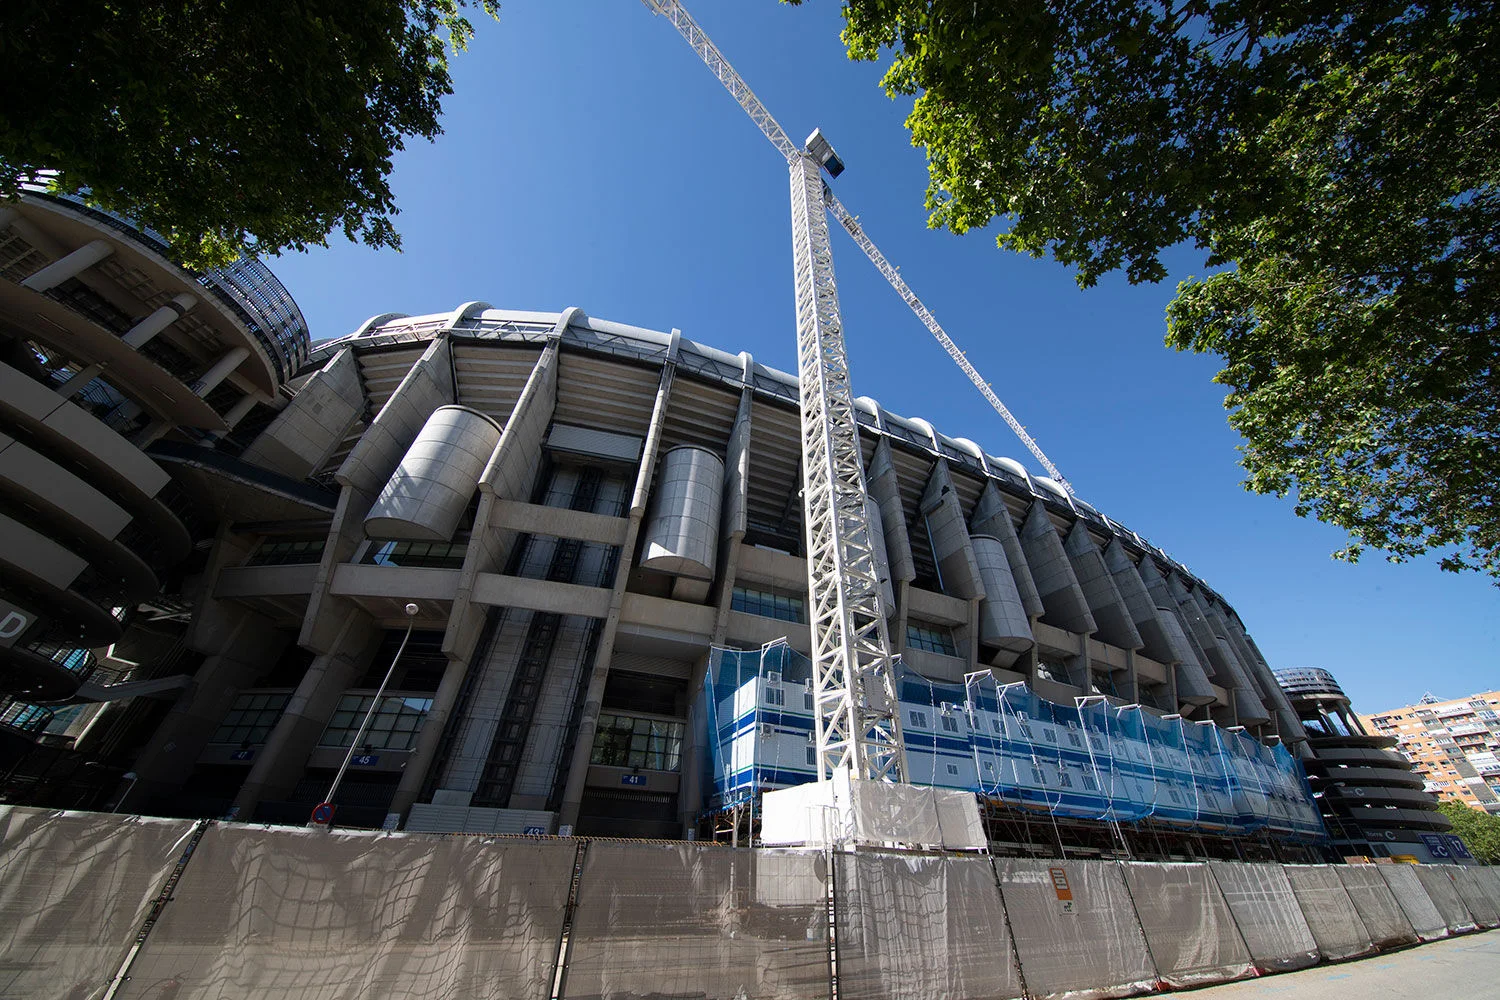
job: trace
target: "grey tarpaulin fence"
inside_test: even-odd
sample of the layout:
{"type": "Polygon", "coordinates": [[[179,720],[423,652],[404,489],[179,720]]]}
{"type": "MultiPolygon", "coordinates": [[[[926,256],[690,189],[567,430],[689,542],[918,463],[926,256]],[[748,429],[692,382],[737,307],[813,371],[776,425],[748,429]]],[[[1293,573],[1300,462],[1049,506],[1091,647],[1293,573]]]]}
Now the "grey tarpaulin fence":
{"type": "Polygon", "coordinates": [[[191,821],[142,819],[104,814],[62,813],[0,805],[0,998],[89,998],[101,996],[120,967],[153,902],[183,854],[195,824],[191,821]]]}
{"type": "Polygon", "coordinates": [[[719,998],[820,998],[828,996],[828,944],[823,857],[817,855],[681,844],[598,841],[587,846],[569,944],[563,994],[571,1000],[662,995],[719,998]]]}
{"type": "Polygon", "coordinates": [[[922,1000],[934,997],[980,997],[1007,1000],[1024,996],[1001,897],[995,890],[995,873],[987,857],[904,856],[861,853],[840,856],[836,892],[838,904],[838,965],[840,996],[865,1000],[922,1000]]]}
{"type": "Polygon", "coordinates": [[[1134,912],[1119,864],[1099,861],[1044,861],[1001,859],[996,861],[1003,896],[1028,989],[1033,997],[1115,997],[1150,991],[1159,979],[1134,912]]]}
{"type": "Polygon", "coordinates": [[[1482,883],[1477,873],[1466,868],[1452,867],[1451,874],[1456,888],[1463,903],[1480,928],[1490,929],[1500,925],[1500,909],[1490,897],[1487,885],[1482,883]]]}
{"type": "Polygon", "coordinates": [[[1253,960],[1230,910],[1209,869],[1203,864],[1124,863],[1121,867],[1162,981],[1176,989],[1255,975],[1253,960]]]}
{"type": "Polygon", "coordinates": [[[1323,956],[1331,960],[1339,960],[1369,954],[1376,950],[1360,916],[1336,871],[1330,865],[1287,865],[1284,869],[1303,914],[1323,956]]]}
{"type": "Polygon", "coordinates": [[[1258,969],[1264,972],[1283,971],[1305,967],[1318,963],[1320,957],[1317,943],[1300,908],[1284,870],[1279,865],[1211,862],[1209,867],[1226,899],[1258,969]]]}
{"type": "Polygon", "coordinates": [[[1384,879],[1420,940],[1425,942],[1447,937],[1450,932],[1440,910],[1428,895],[1414,867],[1406,865],[1383,865],[1374,867],[1384,879]]]}
{"type": "Polygon", "coordinates": [[[0,807],[0,1000],[249,1000],[266,996],[304,1000],[475,998],[502,1000],[639,1000],[672,996],[705,1000],[817,1000],[834,995],[851,1000],[1102,998],[1210,983],[1443,936],[1500,918],[1500,881],[1495,870],[1424,866],[1306,866],[1045,861],[879,851],[826,855],[659,842],[315,831],[0,807]]]}
{"type": "Polygon", "coordinates": [[[398,836],[233,825],[209,828],[119,996],[134,998],[245,998],[274,996],[286,1000],[340,1000],[373,997],[406,1000],[491,997],[509,1000],[546,1000],[575,852],[573,844],[519,840],[488,844],[475,837],[398,836]]]}
{"type": "Polygon", "coordinates": [[[1456,933],[1474,930],[1477,926],[1464,904],[1451,877],[1446,870],[1447,866],[1417,866],[1416,873],[1429,897],[1436,906],[1449,930],[1456,933]]]}
{"type": "Polygon", "coordinates": [[[1386,882],[1381,876],[1379,868],[1394,866],[1357,865],[1342,865],[1332,867],[1342,882],[1374,945],[1382,949],[1417,943],[1418,936],[1386,882]]]}

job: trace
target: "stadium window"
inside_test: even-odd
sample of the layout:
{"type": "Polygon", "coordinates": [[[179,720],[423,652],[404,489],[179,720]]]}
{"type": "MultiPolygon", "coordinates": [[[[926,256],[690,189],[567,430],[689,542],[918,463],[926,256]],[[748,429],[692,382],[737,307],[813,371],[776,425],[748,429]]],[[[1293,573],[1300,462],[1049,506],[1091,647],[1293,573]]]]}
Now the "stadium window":
{"type": "Polygon", "coordinates": [[[733,610],[758,616],[797,623],[806,623],[806,610],[804,597],[796,595],[736,586],[733,591],[731,605],[733,610]]]}
{"type": "MultiPolygon", "coordinates": [[[[361,741],[361,746],[374,749],[409,750],[414,747],[418,733],[433,703],[433,698],[387,695],[382,697],[380,705],[361,741]]],[[[321,737],[319,745],[327,747],[349,747],[374,701],[373,695],[344,694],[321,737]]]]}
{"type": "Polygon", "coordinates": [[[243,746],[264,744],[271,730],[279,719],[291,697],[290,693],[269,693],[249,692],[237,696],[221,724],[210,739],[210,743],[243,746]]]}
{"type": "Polygon", "coordinates": [[[956,649],[951,630],[941,626],[928,624],[909,623],[907,627],[907,643],[908,647],[948,656],[957,656],[956,649]]]}

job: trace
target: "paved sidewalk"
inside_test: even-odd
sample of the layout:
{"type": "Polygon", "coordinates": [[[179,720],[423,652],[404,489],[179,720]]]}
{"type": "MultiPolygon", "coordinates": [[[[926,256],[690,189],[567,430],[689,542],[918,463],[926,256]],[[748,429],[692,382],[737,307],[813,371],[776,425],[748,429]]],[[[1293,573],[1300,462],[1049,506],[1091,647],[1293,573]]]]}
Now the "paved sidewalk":
{"type": "Polygon", "coordinates": [[[1358,960],[1166,995],[1189,1000],[1500,1000],[1500,930],[1473,933],[1358,960]]]}

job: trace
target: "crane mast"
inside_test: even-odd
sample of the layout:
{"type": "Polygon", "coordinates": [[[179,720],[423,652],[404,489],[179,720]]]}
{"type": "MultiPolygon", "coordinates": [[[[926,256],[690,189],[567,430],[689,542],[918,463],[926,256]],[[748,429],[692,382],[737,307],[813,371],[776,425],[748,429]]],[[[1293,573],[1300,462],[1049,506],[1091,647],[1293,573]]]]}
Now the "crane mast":
{"type": "Polygon", "coordinates": [[[825,782],[843,768],[860,778],[900,782],[908,779],[890,641],[881,601],[858,432],[832,261],[827,215],[831,213],[1047,471],[1071,495],[1071,487],[827,185],[821,170],[836,176],[843,166],[818,131],[799,148],[678,0],[643,0],[647,7],[672,24],[785,159],[789,168],[798,344],[805,537],[808,563],[818,779],[825,782]]]}

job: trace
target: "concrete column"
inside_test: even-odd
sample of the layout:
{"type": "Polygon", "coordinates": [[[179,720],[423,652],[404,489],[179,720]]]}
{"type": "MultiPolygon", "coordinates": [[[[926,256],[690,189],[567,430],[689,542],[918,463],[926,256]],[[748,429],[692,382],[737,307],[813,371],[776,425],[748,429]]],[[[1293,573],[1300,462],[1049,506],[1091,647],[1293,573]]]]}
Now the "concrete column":
{"type": "Polygon", "coordinates": [[[261,398],[255,393],[249,393],[242,397],[224,414],[225,430],[209,432],[199,444],[203,447],[212,447],[239,423],[254,407],[261,398]]]}
{"type": "Polygon", "coordinates": [[[212,736],[239,692],[253,685],[278,658],[288,639],[288,634],[272,627],[266,618],[247,610],[238,609],[220,618],[214,632],[216,651],[207,657],[133,765],[141,786],[132,796],[137,804],[145,804],[153,793],[171,793],[180,789],[191,773],[206,742],[212,736]]]}
{"type": "Polygon", "coordinates": [[[1044,608],[1008,507],[999,490],[991,483],[987,483],[971,515],[970,524],[971,535],[991,535],[1001,542],[1019,596],[1027,617],[1034,619],[1044,614],[1044,608]]]}
{"type": "Polygon", "coordinates": [[[85,367],[57,386],[55,390],[56,394],[64,399],[68,399],[84,389],[95,378],[105,370],[106,366],[102,363],[94,363],[85,367]]]}
{"type": "Polygon", "coordinates": [[[888,566],[895,596],[899,617],[895,632],[904,638],[905,596],[906,588],[915,578],[915,568],[900,490],[900,486],[887,437],[881,436],[877,440],[866,478],[868,496],[879,506],[888,566]]]}
{"type": "Polygon", "coordinates": [[[169,304],[160,307],[132,327],[122,338],[123,342],[129,346],[138,349],[147,343],[168,326],[184,315],[197,304],[197,298],[191,294],[183,293],[174,297],[169,304]]]}
{"type": "Polygon", "coordinates": [[[237,817],[248,820],[261,798],[288,794],[304,774],[306,763],[342,694],[359,680],[379,645],[381,633],[365,612],[356,609],[349,612],[332,651],[316,657],[302,678],[288,704],[257,756],[234,801],[237,817]]]}
{"type": "Polygon", "coordinates": [[[1031,573],[1045,611],[1043,617],[1049,624],[1085,636],[1096,631],[1097,626],[1059,536],[1041,501],[1033,501],[1019,535],[1031,573]]]}
{"type": "Polygon", "coordinates": [[[944,459],[938,458],[931,473],[920,502],[920,512],[926,521],[934,558],[944,591],[947,595],[968,600],[985,596],[978,567],[956,491],[953,486],[950,469],[944,459]]]}
{"type": "Polygon", "coordinates": [[[675,372],[675,364],[669,362],[663,369],[629,513],[627,531],[618,565],[610,606],[600,638],[599,648],[586,693],[558,820],[559,828],[575,826],[579,815],[591,752],[620,618],[625,589],[633,564],[633,555],[642,520],[645,515],[667,407],[675,372]]]}
{"type": "Polygon", "coordinates": [[[113,247],[105,240],[99,239],[90,242],[40,269],[21,281],[22,286],[38,292],[44,292],[72,278],[113,254],[113,247]]]}
{"type": "Polygon", "coordinates": [[[1097,638],[1124,649],[1140,649],[1144,643],[1135,626],[1126,603],[1106,565],[1102,553],[1082,518],[1074,522],[1067,536],[1064,548],[1098,627],[1097,638]]]}
{"type": "Polygon", "coordinates": [[[222,356],[202,375],[189,386],[200,397],[205,397],[225,378],[237,368],[239,364],[249,356],[249,350],[242,345],[231,349],[222,356]]]}
{"type": "Polygon", "coordinates": [[[478,573],[497,571],[507,560],[515,531],[497,529],[491,522],[495,507],[500,501],[528,497],[533,477],[540,464],[545,434],[556,405],[557,342],[553,339],[542,352],[505,423],[504,430],[479,481],[480,500],[453,607],[441,648],[450,657],[427,717],[390,806],[391,813],[405,814],[420,794],[469,671],[484,669],[477,660],[485,651],[479,647],[485,616],[491,610],[470,600],[478,573]]]}

